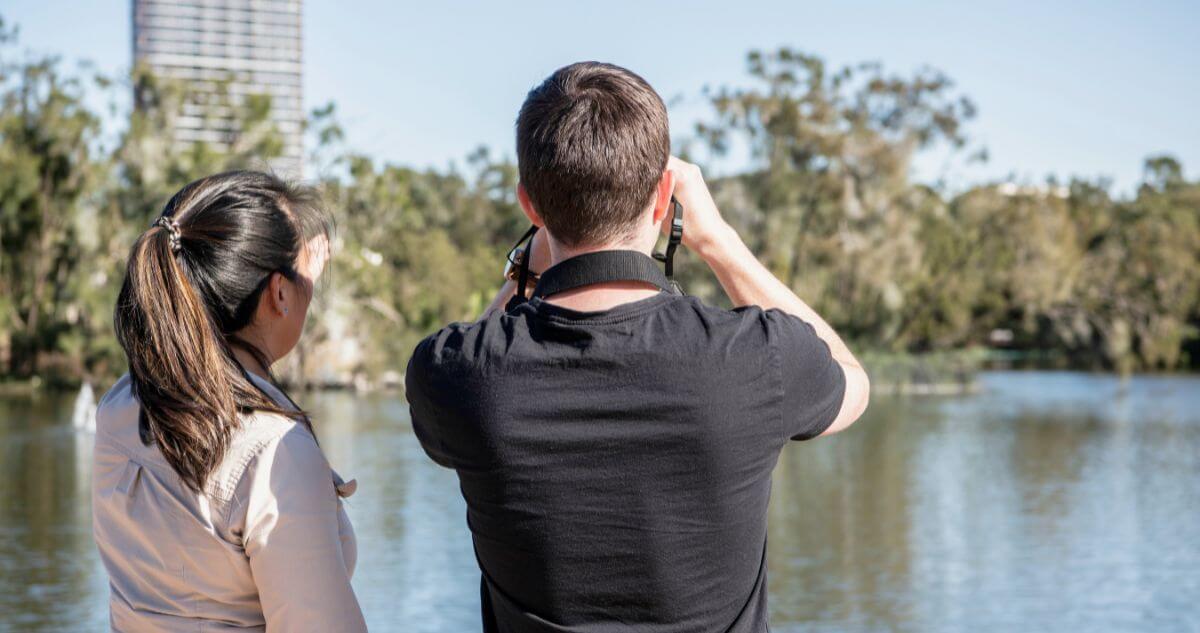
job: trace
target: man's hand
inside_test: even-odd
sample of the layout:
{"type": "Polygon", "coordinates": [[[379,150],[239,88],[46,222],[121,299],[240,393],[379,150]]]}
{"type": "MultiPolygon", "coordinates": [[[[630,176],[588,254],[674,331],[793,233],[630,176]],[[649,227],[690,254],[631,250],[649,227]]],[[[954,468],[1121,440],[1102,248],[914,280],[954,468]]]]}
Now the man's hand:
{"type": "MultiPolygon", "coordinates": [[[[812,325],[817,336],[828,345],[832,357],[842,368],[847,381],[840,412],[823,434],[837,433],[859,418],[867,406],[869,395],[869,379],[862,367],[835,331],[784,283],[778,279],[757,260],[734,230],[721,217],[698,167],[671,156],[667,167],[675,175],[674,195],[685,208],[683,244],[701,257],[710,267],[735,306],[758,305],[765,309],[775,308],[794,315],[812,325]]],[[[670,213],[663,230],[669,233],[670,213]]]]}
{"type": "MultiPolygon", "coordinates": [[[[703,258],[707,258],[707,252],[718,246],[732,230],[721,216],[704,180],[699,167],[671,155],[667,167],[675,176],[674,196],[684,208],[684,222],[683,245],[698,254],[703,258]]],[[[668,213],[662,226],[664,234],[669,234],[672,215],[668,213]]]]}
{"type": "MultiPolygon", "coordinates": [[[[549,243],[549,236],[543,226],[533,236],[528,247],[529,251],[527,255],[528,259],[530,272],[540,274],[552,265],[552,258],[549,243]]],[[[493,300],[480,316],[479,319],[484,319],[497,310],[503,310],[505,306],[516,293],[517,289],[517,282],[510,280],[505,280],[493,300]]],[[[534,290],[531,283],[526,289],[526,297],[534,290]]]]}

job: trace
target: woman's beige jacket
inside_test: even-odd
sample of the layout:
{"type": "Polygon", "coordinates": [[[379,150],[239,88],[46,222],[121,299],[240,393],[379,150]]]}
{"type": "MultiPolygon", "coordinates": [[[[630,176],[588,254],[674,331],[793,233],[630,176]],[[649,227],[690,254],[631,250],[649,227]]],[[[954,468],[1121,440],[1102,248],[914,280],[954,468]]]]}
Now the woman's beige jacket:
{"type": "MultiPolygon", "coordinates": [[[[221,464],[210,477],[202,495],[187,489],[154,444],[147,446],[139,439],[139,406],[126,375],[104,396],[97,413],[92,502],[95,540],[110,578],[110,621],[116,631],[364,631],[365,624],[350,581],[356,560],[356,539],[340,498],[353,492],[354,482],[346,484],[334,474],[307,426],[280,415],[258,413],[244,417],[221,464]]],[[[265,380],[251,377],[284,408],[292,405],[265,380]]]]}

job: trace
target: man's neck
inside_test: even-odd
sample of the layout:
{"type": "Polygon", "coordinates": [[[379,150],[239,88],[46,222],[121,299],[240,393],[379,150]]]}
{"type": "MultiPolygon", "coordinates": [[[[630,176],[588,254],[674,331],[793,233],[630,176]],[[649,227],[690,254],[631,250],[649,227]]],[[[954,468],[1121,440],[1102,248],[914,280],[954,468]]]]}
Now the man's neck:
{"type": "MultiPolygon", "coordinates": [[[[659,289],[648,283],[637,281],[614,281],[592,284],[572,289],[546,297],[546,302],[559,306],[579,311],[601,311],[610,309],[620,305],[651,297],[659,293],[659,289]]],[[[552,263],[557,264],[567,259],[587,253],[611,250],[634,250],[645,252],[642,248],[632,244],[620,243],[597,247],[576,249],[565,249],[552,241],[550,245],[552,263]]]]}

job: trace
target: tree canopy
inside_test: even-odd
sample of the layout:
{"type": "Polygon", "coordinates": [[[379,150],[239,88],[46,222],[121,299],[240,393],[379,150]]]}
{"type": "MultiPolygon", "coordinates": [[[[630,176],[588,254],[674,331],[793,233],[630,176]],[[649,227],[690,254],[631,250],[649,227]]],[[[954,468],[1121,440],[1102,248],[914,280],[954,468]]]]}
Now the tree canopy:
{"type": "MultiPolygon", "coordinates": [[[[689,138],[719,155],[737,143],[751,148],[752,167],[712,182],[721,210],[768,266],[859,347],[906,354],[994,346],[1039,353],[1063,365],[1124,370],[1192,368],[1200,364],[1200,183],[1187,180],[1180,162],[1168,155],[1146,157],[1143,184],[1132,196],[1115,197],[1102,179],[1031,185],[987,181],[953,194],[940,184],[915,182],[911,166],[917,153],[939,147],[966,161],[987,156],[966,134],[977,107],[945,75],[929,68],[901,77],[876,62],[831,70],[818,56],[784,49],[747,55],[747,85],[707,91],[713,113],[689,138]]],[[[270,121],[270,98],[200,97],[186,86],[137,68],[126,78],[65,74],[59,59],[16,55],[15,31],[0,21],[0,373],[9,380],[41,375],[59,381],[107,379],[123,371],[123,359],[112,335],[111,315],[128,248],[175,191],[197,177],[236,167],[264,167],[283,147],[270,121]],[[236,124],[225,148],[174,143],[174,125],[185,103],[234,113],[236,124]],[[136,96],[111,147],[106,149],[101,116],[87,108],[87,94],[122,90],[136,96]]],[[[476,316],[496,290],[503,253],[525,226],[515,197],[516,165],[479,148],[459,167],[428,171],[381,163],[345,147],[333,104],[314,109],[308,127],[311,165],[338,228],[331,274],[318,293],[308,336],[285,370],[295,380],[338,383],[402,371],[415,341],[446,323],[476,316]]],[[[682,256],[681,274],[689,291],[715,303],[725,301],[712,275],[694,257],[682,256]]]]}

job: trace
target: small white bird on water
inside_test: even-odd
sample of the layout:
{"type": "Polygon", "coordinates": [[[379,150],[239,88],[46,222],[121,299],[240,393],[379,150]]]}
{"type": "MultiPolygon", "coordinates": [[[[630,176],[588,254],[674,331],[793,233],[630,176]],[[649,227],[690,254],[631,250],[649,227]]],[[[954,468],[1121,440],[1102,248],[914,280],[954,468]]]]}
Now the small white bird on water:
{"type": "Polygon", "coordinates": [[[75,430],[94,434],[96,426],[96,414],[97,408],[94,391],[89,382],[84,381],[74,403],[74,409],[72,417],[72,425],[75,430]]]}

